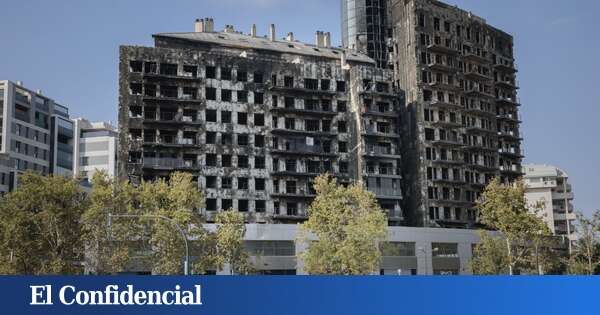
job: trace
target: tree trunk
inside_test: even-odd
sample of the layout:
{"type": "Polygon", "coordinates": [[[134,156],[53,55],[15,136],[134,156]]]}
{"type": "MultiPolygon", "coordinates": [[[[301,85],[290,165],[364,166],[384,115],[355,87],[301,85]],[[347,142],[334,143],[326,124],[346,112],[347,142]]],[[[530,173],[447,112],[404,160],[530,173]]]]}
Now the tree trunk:
{"type": "Polygon", "coordinates": [[[512,254],[510,241],[507,237],[506,239],[507,247],[509,263],[509,275],[513,276],[513,269],[512,254]]]}

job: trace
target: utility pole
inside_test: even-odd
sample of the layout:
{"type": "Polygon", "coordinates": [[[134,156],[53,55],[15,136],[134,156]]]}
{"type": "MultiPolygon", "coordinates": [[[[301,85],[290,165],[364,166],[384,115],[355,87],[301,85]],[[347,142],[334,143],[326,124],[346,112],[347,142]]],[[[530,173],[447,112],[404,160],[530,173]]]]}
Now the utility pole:
{"type": "Polygon", "coordinates": [[[188,240],[186,235],[184,231],[179,224],[172,219],[165,216],[157,215],[133,215],[129,214],[119,215],[108,214],[109,224],[109,228],[113,217],[118,218],[139,218],[148,217],[152,218],[165,220],[172,224],[177,229],[184,241],[185,247],[184,275],[189,275],[189,253],[188,240]]]}

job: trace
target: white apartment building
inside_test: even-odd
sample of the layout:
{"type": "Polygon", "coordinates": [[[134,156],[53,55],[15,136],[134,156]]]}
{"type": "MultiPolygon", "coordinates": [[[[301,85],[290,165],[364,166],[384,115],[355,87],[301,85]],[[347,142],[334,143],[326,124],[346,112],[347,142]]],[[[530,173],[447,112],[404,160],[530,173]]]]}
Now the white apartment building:
{"type": "Polygon", "coordinates": [[[75,132],[75,141],[74,150],[75,154],[74,165],[74,175],[82,179],[91,180],[95,172],[99,170],[105,171],[108,175],[112,177],[116,176],[116,151],[118,140],[118,135],[116,127],[106,122],[91,122],[83,118],[73,119],[75,132]]]}
{"type": "Polygon", "coordinates": [[[5,174],[5,183],[11,182],[4,186],[14,187],[18,177],[18,173],[28,170],[36,171],[45,175],[50,174],[59,174],[71,176],[73,168],[73,124],[69,118],[68,108],[58,104],[53,100],[43,95],[41,91],[33,91],[24,87],[20,81],[16,83],[6,80],[0,80],[0,154],[5,155],[5,163],[0,168],[13,169],[13,172],[1,172],[5,174]]]}
{"type": "Polygon", "coordinates": [[[572,190],[572,186],[568,183],[568,174],[562,170],[556,167],[547,165],[524,165],[525,175],[524,179],[527,187],[525,196],[533,212],[539,202],[543,203],[543,207],[539,210],[541,215],[555,235],[570,235],[570,239],[574,240],[576,237],[573,226],[573,222],[576,218],[573,205],[574,194],[572,190]]]}

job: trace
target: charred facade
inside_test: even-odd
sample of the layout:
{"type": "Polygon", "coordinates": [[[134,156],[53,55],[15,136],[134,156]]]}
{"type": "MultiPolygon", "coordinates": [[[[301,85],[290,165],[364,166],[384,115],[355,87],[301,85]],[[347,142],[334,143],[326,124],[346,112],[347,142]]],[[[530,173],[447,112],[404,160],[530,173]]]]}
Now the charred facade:
{"type": "Polygon", "coordinates": [[[249,222],[294,223],[305,219],[307,207],[315,196],[312,182],[318,174],[333,173],[341,183],[360,181],[376,194],[383,208],[387,210],[391,225],[400,225],[403,219],[400,161],[401,111],[404,107],[403,94],[392,86],[393,72],[377,68],[373,59],[361,54],[331,47],[328,33],[317,32],[315,46],[294,41],[291,32],[284,41],[275,38],[275,29],[272,25],[269,36],[257,37],[254,26],[248,36],[227,25],[223,32],[213,32],[213,19],[197,20],[195,32],[159,34],[154,35],[155,47],[124,46],[120,47],[119,150],[119,176],[136,182],[168,177],[174,170],[193,173],[200,189],[206,192],[206,216],[209,222],[217,212],[232,208],[246,214],[249,222]]]}
{"type": "Polygon", "coordinates": [[[394,47],[394,66],[397,85],[405,91],[408,114],[404,116],[405,136],[405,151],[406,208],[410,209],[410,225],[422,226],[471,227],[477,223],[475,203],[487,183],[495,177],[500,177],[503,182],[510,182],[522,176],[521,164],[522,156],[518,108],[516,72],[512,36],[487,24],[485,20],[456,7],[432,0],[391,0],[394,47]]]}

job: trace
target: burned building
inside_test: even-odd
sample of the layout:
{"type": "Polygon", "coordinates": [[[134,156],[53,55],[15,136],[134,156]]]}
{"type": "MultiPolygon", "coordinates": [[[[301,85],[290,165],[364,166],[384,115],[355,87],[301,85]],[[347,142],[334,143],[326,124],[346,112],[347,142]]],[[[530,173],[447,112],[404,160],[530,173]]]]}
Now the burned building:
{"type": "Polygon", "coordinates": [[[197,180],[199,188],[206,193],[205,215],[210,222],[216,212],[232,208],[245,214],[249,222],[295,223],[305,219],[307,207],[315,196],[312,182],[316,176],[327,172],[335,175],[341,183],[362,182],[374,193],[388,214],[391,225],[399,225],[403,220],[400,162],[400,124],[403,95],[392,86],[393,72],[376,68],[374,60],[365,55],[331,47],[329,33],[317,32],[315,46],[295,41],[292,33],[282,40],[276,38],[275,26],[271,25],[268,36],[257,36],[255,25],[249,34],[242,34],[229,25],[221,32],[215,32],[213,19],[196,20],[195,32],[155,34],[155,47],[124,46],[120,47],[119,148],[119,176],[136,182],[168,177],[173,171],[191,172],[197,180]]]}
{"type": "Polygon", "coordinates": [[[510,182],[522,176],[521,163],[522,157],[516,74],[512,36],[487,24],[485,20],[459,8],[432,0],[392,0],[390,9],[393,26],[395,79],[399,87],[405,91],[408,113],[405,117],[405,153],[406,208],[410,209],[410,224],[420,226],[471,227],[476,221],[475,202],[487,183],[495,177],[500,177],[503,182],[510,182]]]}

